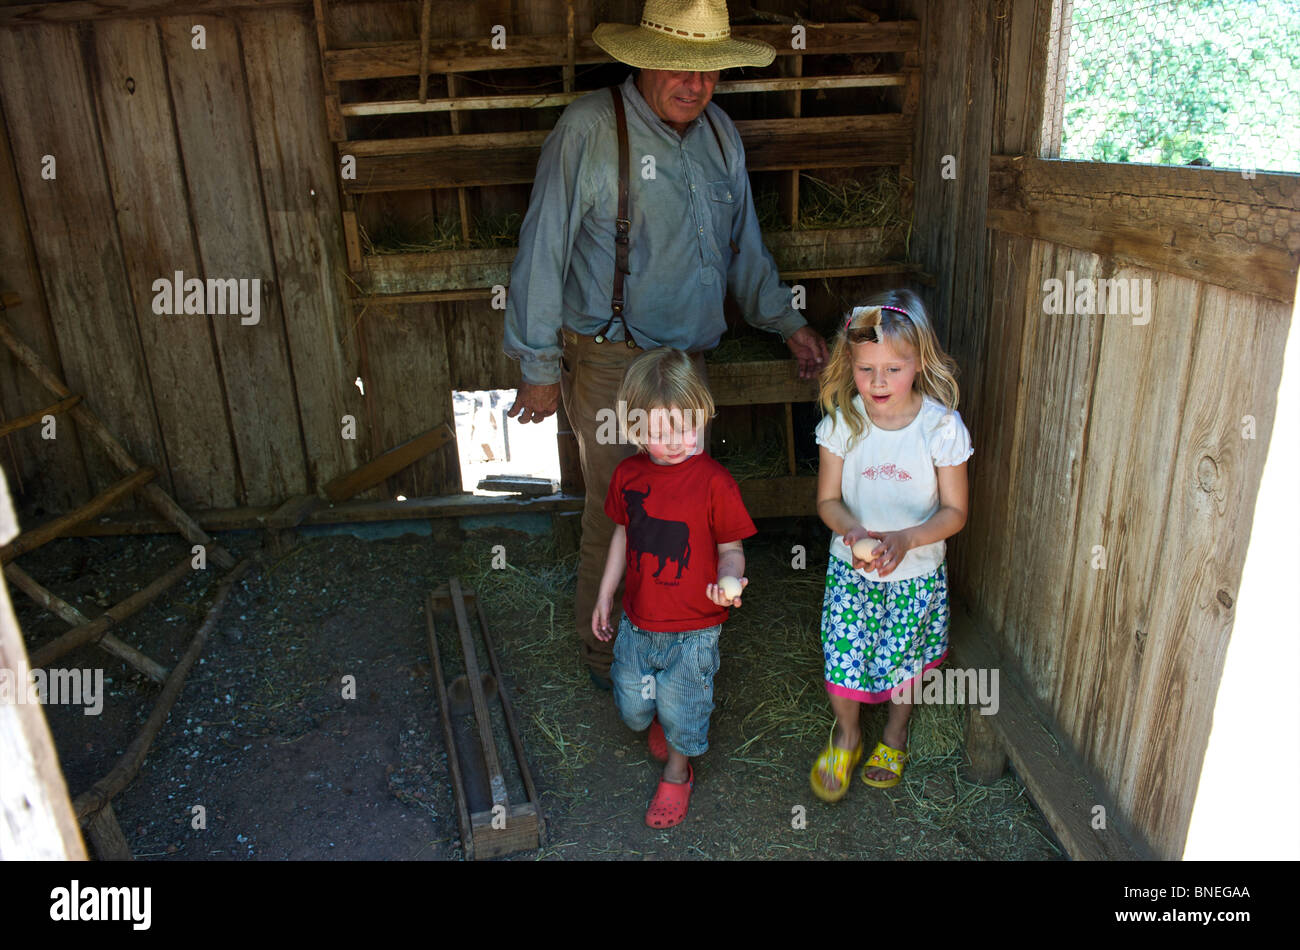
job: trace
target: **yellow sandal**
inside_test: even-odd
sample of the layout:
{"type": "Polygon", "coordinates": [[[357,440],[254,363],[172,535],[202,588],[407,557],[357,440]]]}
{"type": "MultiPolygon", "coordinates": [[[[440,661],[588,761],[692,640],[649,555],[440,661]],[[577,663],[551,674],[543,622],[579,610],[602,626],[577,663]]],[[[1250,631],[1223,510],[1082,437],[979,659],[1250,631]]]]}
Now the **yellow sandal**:
{"type": "Polygon", "coordinates": [[[822,801],[835,802],[844,797],[851,783],[851,773],[863,755],[863,748],[860,742],[854,750],[842,749],[834,746],[833,742],[835,727],[833,722],[827,746],[815,762],[810,775],[811,788],[822,801]],[[839,787],[833,790],[827,788],[820,777],[822,772],[832,775],[838,782],[839,787]]]}
{"type": "Polygon", "coordinates": [[[880,788],[889,788],[897,785],[901,780],[904,766],[910,755],[904,750],[899,750],[887,745],[883,742],[878,742],[872,754],[863,765],[860,775],[862,781],[869,786],[880,788]],[[880,768],[892,773],[895,778],[884,780],[868,778],[868,771],[874,768],[880,768]]]}

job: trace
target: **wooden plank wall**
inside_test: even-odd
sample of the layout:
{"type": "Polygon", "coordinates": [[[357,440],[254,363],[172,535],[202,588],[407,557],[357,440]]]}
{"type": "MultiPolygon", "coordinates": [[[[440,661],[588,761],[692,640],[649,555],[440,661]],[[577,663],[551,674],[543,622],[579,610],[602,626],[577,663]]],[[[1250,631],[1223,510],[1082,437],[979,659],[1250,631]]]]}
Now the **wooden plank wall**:
{"type": "Polygon", "coordinates": [[[989,155],[1038,155],[1051,0],[976,0],[959,4],[923,4],[926,124],[918,130],[915,261],[940,279],[927,294],[947,328],[944,341],[962,366],[962,410],[975,439],[970,521],[953,545],[953,585],[1019,666],[1059,730],[1117,801],[1124,820],[1163,858],[1180,858],[1202,764],[1272,420],[1291,308],[1277,288],[1295,280],[1300,188],[1279,176],[1258,186],[1254,221],[1269,219],[1272,235],[1239,248],[1241,266],[1192,270],[1158,246],[1194,240],[1195,216],[1220,214],[1247,189],[1229,173],[1206,172],[1179,206],[1191,169],[1091,170],[1108,196],[1141,179],[1140,211],[1152,220],[1133,229],[1134,210],[1092,218],[1071,237],[1061,233],[1050,207],[1012,207],[1042,199],[1025,191],[989,198],[989,155]],[[1152,304],[1149,323],[1135,325],[1131,317],[1045,314],[1045,280],[1074,278],[1147,280],[1152,304]],[[938,179],[938,159],[944,153],[958,157],[957,182],[938,179]],[[964,177],[983,141],[983,180],[964,177]],[[1125,238],[1148,225],[1154,238],[1147,249],[1125,238]],[[1266,275],[1251,294],[1239,282],[1252,272],[1266,275]],[[1010,231],[989,230],[993,207],[1010,231]],[[1253,419],[1254,438],[1242,437],[1246,417],[1253,419]]]}
{"type": "MultiPolygon", "coordinates": [[[[181,5],[143,7],[142,17],[77,4],[82,20],[54,4],[0,16],[0,282],[24,301],[3,318],[57,370],[185,507],[210,508],[271,504],[309,490],[451,417],[451,387],[511,386],[499,354],[500,312],[449,319],[443,308],[410,307],[399,313],[356,315],[348,301],[334,162],[324,124],[319,59],[310,3],[259,8],[234,3],[222,15],[174,13],[181,5]],[[152,282],[180,270],[187,277],[259,278],[261,319],[257,326],[242,326],[237,316],[155,315],[152,282]],[[343,416],[356,418],[356,439],[342,439],[343,416]],[[43,156],[55,156],[56,178],[42,178],[43,156]],[[193,26],[206,29],[206,49],[193,48],[193,26]],[[453,360],[475,369],[452,378],[453,360]]],[[[65,415],[52,442],[33,428],[4,438],[0,457],[18,501],[35,513],[67,511],[120,476],[65,415]]],[[[454,444],[362,498],[439,494],[461,489],[454,444]]],[[[19,416],[53,401],[6,353],[0,353],[0,418],[19,416]]]]}

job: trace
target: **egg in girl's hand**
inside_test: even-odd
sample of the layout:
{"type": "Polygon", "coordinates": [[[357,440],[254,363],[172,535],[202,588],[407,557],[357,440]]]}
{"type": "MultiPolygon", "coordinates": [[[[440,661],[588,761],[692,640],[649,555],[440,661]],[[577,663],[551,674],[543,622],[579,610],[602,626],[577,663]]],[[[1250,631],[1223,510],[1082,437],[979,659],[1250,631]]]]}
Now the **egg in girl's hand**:
{"type": "Polygon", "coordinates": [[[852,546],[852,552],[855,557],[861,560],[870,562],[872,559],[871,555],[877,543],[872,539],[863,538],[854,542],[852,546]]]}
{"type": "Polygon", "coordinates": [[[718,579],[717,584],[724,596],[730,600],[739,597],[742,592],[742,584],[738,578],[731,576],[724,576],[718,579]]]}

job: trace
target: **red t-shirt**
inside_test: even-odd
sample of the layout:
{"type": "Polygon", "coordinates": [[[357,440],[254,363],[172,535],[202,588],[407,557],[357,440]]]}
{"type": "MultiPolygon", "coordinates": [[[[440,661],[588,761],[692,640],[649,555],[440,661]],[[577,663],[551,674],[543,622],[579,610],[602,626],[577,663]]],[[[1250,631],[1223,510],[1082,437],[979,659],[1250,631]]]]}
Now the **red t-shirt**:
{"type": "Polygon", "coordinates": [[[627,571],[623,608],[632,624],[652,632],[676,632],[702,629],[727,621],[729,610],[713,603],[706,595],[706,586],[717,581],[717,545],[756,535],[755,527],[744,506],[738,486],[726,468],[703,452],[675,465],[658,465],[641,452],[621,462],[613,473],[604,509],[611,519],[627,528],[627,571]]]}

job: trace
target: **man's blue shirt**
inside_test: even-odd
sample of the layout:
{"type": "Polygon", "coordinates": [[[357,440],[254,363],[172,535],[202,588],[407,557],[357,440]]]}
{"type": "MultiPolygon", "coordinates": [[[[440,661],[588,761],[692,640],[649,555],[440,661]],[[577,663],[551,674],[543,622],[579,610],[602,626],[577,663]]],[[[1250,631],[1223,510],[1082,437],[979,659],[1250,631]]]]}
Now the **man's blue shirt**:
{"type": "MultiPolygon", "coordinates": [[[[749,323],[787,338],[807,322],[791,306],[791,290],[780,281],[775,261],[764,246],[753,203],[741,139],[729,117],[712,102],[706,107],[726,152],[725,160],[703,114],[681,136],[652,112],[630,75],[621,87],[625,99],[630,151],[629,198],[631,226],[628,276],[624,279],[625,316],[634,340],[645,349],[667,346],[686,351],[714,348],[726,327],[722,303],[728,289],[749,323]],[[732,240],[741,251],[732,255],[732,240]]],[[[505,317],[505,354],[520,360],[523,380],[537,385],[559,382],[560,326],[591,337],[604,328],[611,314],[618,184],[616,120],[610,91],[599,89],[568,106],[543,145],[528,210],[521,227],[520,248],[512,265],[505,317]]],[[[622,324],[616,320],[608,336],[614,341],[623,340],[622,324]]]]}

